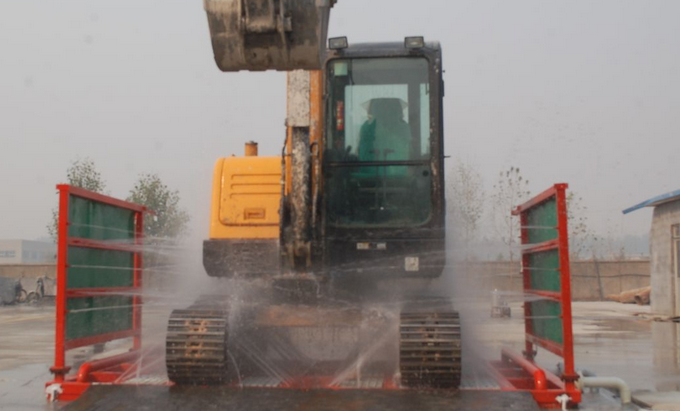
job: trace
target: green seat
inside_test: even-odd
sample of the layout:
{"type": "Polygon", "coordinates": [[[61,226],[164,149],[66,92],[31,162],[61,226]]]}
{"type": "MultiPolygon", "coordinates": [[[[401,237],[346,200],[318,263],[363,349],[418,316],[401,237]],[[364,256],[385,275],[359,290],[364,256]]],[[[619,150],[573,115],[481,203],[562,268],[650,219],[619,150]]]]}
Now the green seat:
{"type": "MultiPolygon", "coordinates": [[[[369,101],[368,112],[369,118],[362,126],[360,131],[359,156],[359,161],[402,161],[409,160],[409,152],[411,141],[411,131],[409,125],[404,120],[404,111],[401,100],[397,98],[376,98],[369,101]]],[[[388,167],[380,171],[374,167],[368,167],[359,174],[374,175],[379,172],[387,176],[396,176],[405,175],[407,170],[402,167],[388,167]]]]}

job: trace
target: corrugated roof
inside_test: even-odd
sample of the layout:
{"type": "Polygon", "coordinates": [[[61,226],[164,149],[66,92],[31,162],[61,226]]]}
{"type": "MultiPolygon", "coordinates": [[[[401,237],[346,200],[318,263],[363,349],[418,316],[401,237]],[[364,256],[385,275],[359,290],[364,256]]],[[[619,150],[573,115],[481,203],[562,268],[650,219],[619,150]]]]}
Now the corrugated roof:
{"type": "Polygon", "coordinates": [[[623,214],[627,214],[629,213],[645,207],[654,207],[662,204],[680,199],[680,190],[676,190],[650,199],[629,208],[623,210],[623,214]]]}

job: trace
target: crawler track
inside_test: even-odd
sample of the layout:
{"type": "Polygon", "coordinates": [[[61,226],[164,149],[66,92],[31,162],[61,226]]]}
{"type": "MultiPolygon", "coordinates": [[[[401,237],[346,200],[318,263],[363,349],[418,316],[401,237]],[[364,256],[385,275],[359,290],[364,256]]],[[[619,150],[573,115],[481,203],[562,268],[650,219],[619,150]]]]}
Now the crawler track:
{"type": "Polygon", "coordinates": [[[227,367],[228,363],[227,342],[228,321],[226,312],[222,310],[200,309],[175,309],[169,318],[166,342],[166,366],[169,379],[177,384],[188,385],[215,385],[225,383],[227,378],[227,367]]]}
{"type": "Polygon", "coordinates": [[[401,382],[403,386],[417,388],[438,388],[455,389],[460,386],[462,369],[461,354],[462,349],[460,320],[457,312],[451,310],[442,312],[402,312],[400,320],[400,364],[401,382]]]}

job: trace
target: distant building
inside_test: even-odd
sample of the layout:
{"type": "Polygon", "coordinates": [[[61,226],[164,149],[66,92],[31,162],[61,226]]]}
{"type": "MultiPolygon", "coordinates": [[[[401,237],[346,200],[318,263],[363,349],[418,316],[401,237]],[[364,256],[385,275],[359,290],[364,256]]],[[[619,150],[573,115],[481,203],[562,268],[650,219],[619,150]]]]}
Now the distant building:
{"type": "Polygon", "coordinates": [[[0,265],[17,264],[44,264],[55,263],[56,259],[56,245],[52,243],[48,242],[21,240],[0,240],[0,265]]]}
{"type": "Polygon", "coordinates": [[[624,214],[646,207],[654,207],[653,217],[650,235],[651,306],[654,313],[671,316],[680,316],[680,189],[648,200],[623,211],[624,214]]]}

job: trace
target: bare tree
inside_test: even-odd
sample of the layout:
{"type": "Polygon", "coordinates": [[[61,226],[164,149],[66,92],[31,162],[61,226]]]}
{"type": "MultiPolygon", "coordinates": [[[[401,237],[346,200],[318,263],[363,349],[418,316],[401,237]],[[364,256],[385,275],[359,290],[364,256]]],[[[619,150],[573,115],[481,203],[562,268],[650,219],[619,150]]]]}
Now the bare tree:
{"type": "Polygon", "coordinates": [[[498,181],[493,187],[493,192],[491,196],[492,212],[492,218],[494,229],[498,238],[506,246],[508,251],[507,255],[511,263],[515,258],[515,249],[519,242],[520,222],[518,218],[511,215],[512,209],[526,201],[529,198],[530,192],[528,188],[529,181],[525,179],[521,176],[520,169],[516,167],[513,167],[500,173],[498,181]]]}
{"type": "Polygon", "coordinates": [[[607,226],[606,233],[593,239],[593,255],[599,255],[600,259],[611,260],[625,261],[628,257],[628,251],[626,247],[627,246],[625,237],[622,237],[616,233],[617,229],[613,226],[611,221],[608,218],[606,222],[607,226]]]}
{"type": "Polygon", "coordinates": [[[583,203],[583,198],[575,193],[574,191],[570,191],[567,195],[568,227],[569,231],[569,248],[571,256],[575,260],[580,258],[586,249],[596,238],[593,231],[589,227],[587,215],[587,208],[583,203]]]}
{"type": "Polygon", "coordinates": [[[471,246],[477,239],[481,220],[484,212],[485,196],[481,175],[470,164],[459,162],[457,166],[453,171],[452,176],[449,180],[450,184],[449,210],[454,222],[454,233],[459,233],[458,238],[463,243],[462,245],[465,251],[465,260],[470,259],[469,250],[471,246]]]}

